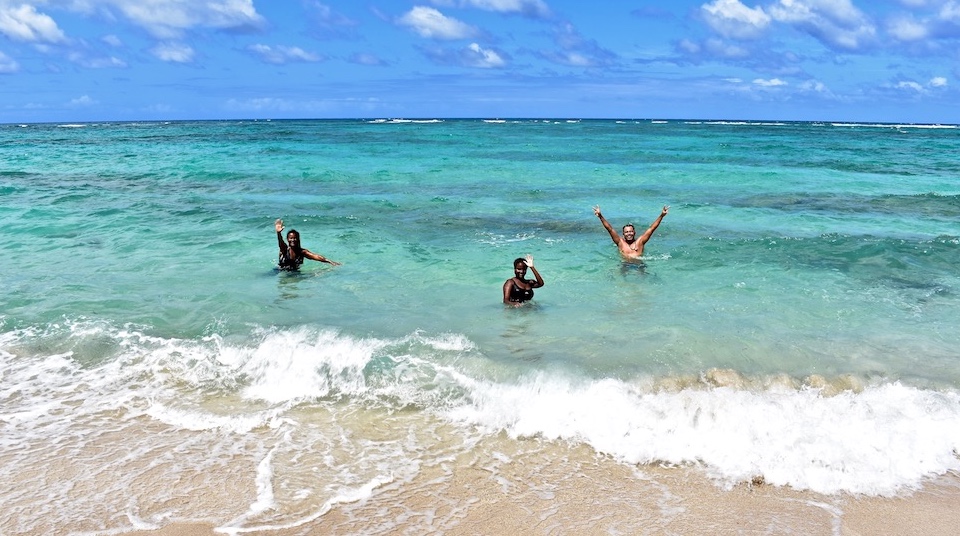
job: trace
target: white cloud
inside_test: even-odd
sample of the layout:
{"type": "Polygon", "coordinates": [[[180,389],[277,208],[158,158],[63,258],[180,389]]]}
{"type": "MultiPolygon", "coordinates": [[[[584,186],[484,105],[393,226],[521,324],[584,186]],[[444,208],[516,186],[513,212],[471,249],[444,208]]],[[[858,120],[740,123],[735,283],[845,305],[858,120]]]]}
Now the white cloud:
{"type": "Polygon", "coordinates": [[[753,80],[753,84],[758,86],[767,88],[772,87],[784,86],[788,84],[787,83],[777,78],[767,80],[761,79],[757,79],[753,80]]]}
{"type": "Polygon", "coordinates": [[[908,42],[921,41],[927,38],[929,31],[926,25],[908,16],[900,16],[891,20],[888,25],[888,31],[896,40],[908,42]]]}
{"type": "Polygon", "coordinates": [[[252,0],[51,0],[29,0],[15,1],[5,0],[0,3],[0,33],[19,41],[60,43],[67,38],[52,17],[37,11],[33,4],[50,4],[87,15],[95,14],[108,19],[124,17],[132,23],[145,29],[155,37],[162,39],[180,38],[185,31],[201,27],[220,29],[237,29],[262,27],[265,21],[256,11],[252,0]]]}
{"type": "Polygon", "coordinates": [[[743,58],[748,56],[749,52],[742,47],[724,42],[719,39],[708,39],[703,46],[704,50],[710,55],[714,57],[733,59],[738,58],[743,58]]]}
{"type": "Polygon", "coordinates": [[[210,0],[206,1],[186,0],[87,0],[85,5],[89,7],[99,4],[105,8],[113,7],[135,24],[142,27],[156,37],[163,39],[170,39],[182,37],[184,31],[199,27],[208,27],[218,29],[232,29],[261,27],[265,20],[257,13],[252,0],[210,0]]]}
{"type": "Polygon", "coordinates": [[[920,93],[924,92],[924,88],[918,83],[913,81],[900,81],[896,86],[896,88],[901,89],[906,89],[915,91],[920,93]]]}
{"type": "Polygon", "coordinates": [[[518,13],[532,17],[543,18],[548,18],[551,14],[550,10],[546,3],[540,0],[433,0],[432,4],[442,6],[449,6],[472,7],[488,11],[503,13],[518,13]]]}
{"type": "Polygon", "coordinates": [[[790,25],[814,37],[829,47],[847,50],[855,50],[865,47],[874,41],[876,34],[876,28],[870,20],[848,0],[779,0],[767,10],[774,20],[790,25]]]}
{"type": "Polygon", "coordinates": [[[617,60],[616,54],[602,47],[595,40],[585,38],[571,23],[562,23],[555,26],[553,33],[553,39],[560,50],[542,52],[538,55],[543,58],[558,64],[575,67],[595,67],[614,64],[617,60]]]}
{"type": "Polygon", "coordinates": [[[285,64],[293,61],[314,62],[320,61],[324,58],[316,54],[305,51],[298,47],[294,47],[280,46],[272,47],[268,45],[256,44],[246,48],[267,63],[278,64],[285,64]]]}
{"type": "MultiPolygon", "coordinates": [[[[759,38],[775,23],[785,24],[810,35],[830,48],[848,50],[858,50],[873,44],[876,38],[876,27],[867,16],[853,5],[850,0],[778,0],[766,6],[749,7],[739,0],[715,0],[700,6],[700,13],[704,21],[718,34],[729,39],[747,40],[759,38]]],[[[905,33],[909,28],[902,28],[905,33]]]]}
{"type": "Polygon", "coordinates": [[[934,77],[928,82],[928,86],[937,88],[946,87],[948,84],[946,77],[934,77]]]}
{"type": "Polygon", "coordinates": [[[492,49],[485,49],[475,42],[469,45],[458,49],[434,47],[419,47],[425,56],[436,64],[485,69],[505,67],[509,58],[500,51],[492,49]]]}
{"type": "Polygon", "coordinates": [[[150,51],[154,56],[163,61],[181,63],[189,63],[194,59],[195,52],[191,46],[181,43],[168,42],[161,43],[152,48],[150,51]]]}
{"type": "Polygon", "coordinates": [[[33,6],[26,4],[12,5],[4,3],[0,5],[0,33],[12,39],[27,42],[36,42],[57,43],[65,41],[65,35],[54,20],[48,15],[37,12],[33,6]]]}
{"type": "Polygon", "coordinates": [[[128,66],[124,61],[112,56],[111,57],[89,58],[79,52],[72,52],[67,55],[68,59],[73,62],[88,68],[93,68],[97,69],[104,68],[124,68],[128,66]]]}
{"type": "Polygon", "coordinates": [[[680,53],[690,57],[690,59],[697,60],[729,59],[734,60],[745,58],[749,56],[749,51],[739,45],[728,43],[721,39],[711,38],[699,43],[684,39],[680,41],[676,44],[676,48],[680,53]]]}
{"type": "Polygon", "coordinates": [[[100,38],[103,42],[111,46],[119,48],[123,46],[123,42],[115,35],[107,35],[100,38]]]}
{"type": "Polygon", "coordinates": [[[825,84],[819,80],[811,79],[800,83],[797,87],[800,93],[814,94],[818,98],[836,101],[844,101],[843,97],[837,95],[825,84]]]}
{"type": "Polygon", "coordinates": [[[575,67],[590,67],[594,65],[591,59],[583,54],[573,51],[568,51],[556,57],[564,63],[564,64],[575,67]]]}
{"type": "Polygon", "coordinates": [[[68,106],[75,107],[82,107],[93,106],[99,103],[87,95],[82,96],[69,101],[68,106]]]}
{"type": "Polygon", "coordinates": [[[406,26],[425,38],[448,40],[469,38],[480,34],[477,29],[456,19],[447,17],[435,9],[422,6],[416,6],[397,20],[400,25],[406,26]]]}
{"type": "Polygon", "coordinates": [[[953,0],[951,0],[943,6],[938,14],[941,19],[950,22],[960,22],[960,2],[953,0]]]}
{"type": "Polygon", "coordinates": [[[701,5],[701,13],[708,25],[724,37],[739,39],[750,39],[759,37],[771,22],[771,18],[761,7],[749,8],[738,0],[714,0],[713,3],[701,5]]]}
{"type": "Polygon", "coordinates": [[[481,48],[476,42],[469,45],[464,53],[464,57],[468,66],[482,68],[494,68],[503,67],[506,63],[504,59],[495,51],[481,48]]]}
{"type": "Polygon", "coordinates": [[[18,72],[20,67],[16,61],[9,57],[0,50],[0,74],[8,74],[18,72]]]}
{"type": "Polygon", "coordinates": [[[801,83],[798,87],[800,90],[818,93],[828,93],[829,91],[826,86],[822,82],[815,80],[808,80],[801,83]]]}

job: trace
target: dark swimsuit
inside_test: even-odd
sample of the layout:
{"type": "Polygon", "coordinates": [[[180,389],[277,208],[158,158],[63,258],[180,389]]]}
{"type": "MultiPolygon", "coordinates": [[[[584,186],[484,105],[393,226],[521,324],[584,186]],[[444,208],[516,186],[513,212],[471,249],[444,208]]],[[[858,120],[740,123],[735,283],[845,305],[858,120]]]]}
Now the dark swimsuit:
{"type": "Polygon", "coordinates": [[[281,251],[279,255],[278,264],[280,269],[293,271],[298,270],[304,259],[302,252],[298,252],[297,257],[291,258],[288,255],[288,251],[281,251]]]}
{"type": "Polygon", "coordinates": [[[509,301],[520,303],[533,299],[534,293],[532,289],[524,289],[518,286],[515,279],[511,280],[512,284],[508,297],[509,301]]]}

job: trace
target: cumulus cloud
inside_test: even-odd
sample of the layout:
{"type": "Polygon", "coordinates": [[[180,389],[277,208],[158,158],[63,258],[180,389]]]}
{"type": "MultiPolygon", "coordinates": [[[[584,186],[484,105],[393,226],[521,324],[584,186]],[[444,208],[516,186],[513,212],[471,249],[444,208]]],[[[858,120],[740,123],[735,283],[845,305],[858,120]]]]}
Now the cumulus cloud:
{"type": "Polygon", "coordinates": [[[13,4],[1,3],[0,8],[0,34],[5,35],[11,39],[26,42],[51,43],[59,43],[65,41],[65,35],[54,20],[46,14],[40,13],[33,6],[26,4],[13,4]]]}
{"type": "MultiPolygon", "coordinates": [[[[185,31],[202,27],[226,30],[248,30],[262,27],[265,21],[256,11],[251,0],[209,0],[205,1],[183,0],[63,0],[51,3],[63,8],[85,14],[96,14],[110,18],[124,18],[160,39],[174,39],[182,37],[185,31]]],[[[18,2],[0,2],[0,32],[12,39],[29,42],[59,43],[66,39],[63,32],[49,15],[37,11],[33,4],[45,4],[49,2],[38,0],[18,2]]]]}
{"type": "Polygon", "coordinates": [[[703,50],[711,56],[714,57],[731,59],[744,58],[749,55],[748,50],[740,46],[722,41],[718,39],[708,39],[703,44],[703,50]]]}
{"type": "Polygon", "coordinates": [[[470,38],[479,35],[479,30],[456,19],[444,15],[436,9],[422,6],[416,6],[397,20],[398,24],[408,27],[421,36],[427,38],[442,40],[452,40],[470,38]]]}
{"type": "Polygon", "coordinates": [[[748,7],[739,0],[715,0],[701,6],[700,13],[704,21],[718,34],[729,39],[747,40],[761,37],[776,23],[787,25],[811,36],[830,48],[842,50],[860,50],[874,43],[876,36],[876,26],[848,0],[779,0],[767,6],[748,7]]]}
{"type": "Polygon", "coordinates": [[[422,49],[423,53],[433,62],[442,65],[452,65],[464,67],[489,69],[502,67],[506,66],[508,58],[504,52],[489,48],[485,49],[476,43],[472,43],[461,49],[450,49],[436,48],[422,49]]]}
{"type": "Polygon", "coordinates": [[[83,107],[92,106],[98,104],[98,102],[87,95],[83,95],[83,96],[73,99],[66,104],[71,107],[83,107]]]}
{"type": "Polygon", "coordinates": [[[903,42],[912,42],[925,40],[929,35],[929,29],[926,23],[917,20],[911,16],[903,15],[894,18],[890,20],[887,26],[887,31],[897,40],[903,42]]]}
{"type": "Polygon", "coordinates": [[[955,0],[951,0],[942,6],[938,14],[939,18],[945,21],[956,23],[960,21],[960,4],[955,0]]]}
{"type": "Polygon", "coordinates": [[[188,45],[182,43],[166,42],[157,45],[149,50],[154,56],[163,61],[179,63],[192,63],[195,53],[194,49],[188,45]]]}
{"type": "Polygon", "coordinates": [[[16,61],[9,57],[0,50],[0,74],[9,74],[14,73],[19,71],[20,66],[16,61]]]}
{"type": "MultiPolygon", "coordinates": [[[[937,39],[955,39],[960,37],[960,0],[937,0],[918,6],[916,12],[896,14],[889,19],[887,26],[889,33],[898,41],[908,43],[920,43],[929,49],[937,49],[937,39]]],[[[947,50],[952,50],[952,46],[947,50]]]]}
{"type": "Polygon", "coordinates": [[[819,98],[831,100],[844,100],[836,94],[825,84],[819,80],[811,79],[802,82],[796,86],[800,93],[813,94],[819,98]]]}
{"type": "Polygon", "coordinates": [[[899,89],[911,90],[920,93],[922,93],[924,90],[923,86],[918,83],[914,81],[900,81],[895,87],[899,89]]]}
{"type": "Polygon", "coordinates": [[[808,80],[799,84],[798,88],[802,91],[812,92],[819,93],[824,93],[828,92],[827,86],[821,82],[817,80],[808,80]]]}
{"type": "Polygon", "coordinates": [[[211,0],[205,1],[183,0],[88,0],[72,4],[86,6],[90,9],[96,8],[111,11],[116,10],[131,22],[143,28],[155,37],[162,39],[173,39],[181,37],[187,30],[203,27],[225,30],[248,30],[262,27],[265,21],[256,11],[253,5],[253,0],[211,0]]]}
{"type": "Polygon", "coordinates": [[[753,84],[760,87],[769,88],[774,87],[783,86],[787,85],[787,83],[777,78],[767,80],[763,79],[757,79],[753,80],[753,84]]]}
{"type": "Polygon", "coordinates": [[[892,88],[908,95],[925,96],[930,95],[932,91],[943,90],[948,84],[947,78],[938,76],[932,78],[924,84],[913,80],[901,80],[885,86],[887,88],[892,88]]]}
{"type": "Polygon", "coordinates": [[[306,51],[298,47],[278,46],[272,46],[261,44],[247,46],[248,51],[265,62],[275,64],[284,64],[292,62],[317,62],[323,59],[320,55],[306,51]]]}
{"type": "Polygon", "coordinates": [[[556,26],[553,33],[553,38],[560,50],[538,53],[540,57],[552,62],[573,67],[580,67],[587,68],[613,65],[617,57],[614,53],[601,47],[595,40],[584,38],[570,23],[563,23],[556,26]]]}
{"type": "Polygon", "coordinates": [[[695,61],[718,59],[737,60],[747,58],[750,54],[748,50],[738,45],[726,42],[720,39],[712,38],[700,42],[696,42],[684,39],[680,41],[676,44],[676,48],[679,53],[685,56],[690,60],[695,61]]]}
{"type": "Polygon", "coordinates": [[[749,8],[738,0],[714,0],[714,2],[701,6],[701,14],[709,26],[722,36],[737,39],[752,39],[760,36],[770,24],[771,18],[761,7],[749,8]]]}
{"type": "Polygon", "coordinates": [[[494,68],[506,66],[506,62],[503,58],[497,51],[490,49],[484,49],[476,43],[471,43],[464,52],[463,55],[468,66],[480,68],[494,68]]]}
{"type": "Polygon", "coordinates": [[[857,50],[872,44],[876,36],[876,28],[869,18],[853,5],[850,0],[780,0],[768,9],[773,20],[790,25],[812,36],[831,48],[846,50],[857,50]]]}
{"type": "Polygon", "coordinates": [[[471,7],[493,12],[506,13],[516,13],[533,18],[550,18],[551,12],[546,3],[540,0],[433,0],[432,4],[444,7],[458,6],[459,7],[471,7]]]}
{"type": "Polygon", "coordinates": [[[100,38],[103,42],[113,47],[117,47],[118,48],[123,46],[123,42],[115,35],[107,35],[100,38]]]}
{"type": "Polygon", "coordinates": [[[128,66],[125,61],[115,57],[104,57],[90,58],[79,52],[73,52],[67,55],[69,60],[84,67],[96,69],[109,68],[124,68],[128,66]]]}

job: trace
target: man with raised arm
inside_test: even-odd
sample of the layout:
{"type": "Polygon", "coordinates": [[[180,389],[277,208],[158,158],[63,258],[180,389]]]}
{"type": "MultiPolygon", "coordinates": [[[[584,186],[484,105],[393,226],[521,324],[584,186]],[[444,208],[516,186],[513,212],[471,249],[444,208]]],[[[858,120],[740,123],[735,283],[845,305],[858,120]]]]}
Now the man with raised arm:
{"type": "Polygon", "coordinates": [[[664,206],[661,213],[645,232],[639,237],[637,237],[635,228],[631,223],[623,226],[623,236],[621,237],[604,217],[599,206],[594,206],[594,212],[610,235],[612,240],[617,246],[621,254],[628,259],[638,259],[643,256],[644,247],[654,232],[658,227],[668,212],[670,206],[664,206]]]}

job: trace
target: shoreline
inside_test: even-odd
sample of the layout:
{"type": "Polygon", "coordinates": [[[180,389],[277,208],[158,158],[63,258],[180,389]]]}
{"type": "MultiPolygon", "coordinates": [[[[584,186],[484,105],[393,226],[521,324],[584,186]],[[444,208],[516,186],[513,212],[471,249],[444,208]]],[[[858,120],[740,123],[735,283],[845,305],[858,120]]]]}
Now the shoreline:
{"type": "Polygon", "coordinates": [[[285,536],[312,534],[381,534],[438,532],[450,535],[500,534],[793,534],[853,536],[883,534],[941,536],[954,535],[960,523],[960,474],[945,474],[926,483],[923,488],[894,497],[860,497],[848,494],[826,495],[757,483],[745,483],[723,490],[698,467],[629,466],[595,454],[587,447],[575,446],[558,459],[556,449],[505,454],[496,448],[447,467],[429,467],[401,489],[375,490],[371,496],[356,502],[338,504],[323,515],[301,525],[279,529],[219,530],[212,524],[176,522],[159,529],[122,532],[126,536],[209,536],[227,534],[266,534],[285,536]],[[490,469],[491,457],[509,457],[510,474],[490,469]]]}

